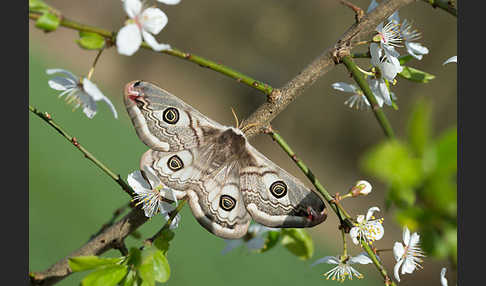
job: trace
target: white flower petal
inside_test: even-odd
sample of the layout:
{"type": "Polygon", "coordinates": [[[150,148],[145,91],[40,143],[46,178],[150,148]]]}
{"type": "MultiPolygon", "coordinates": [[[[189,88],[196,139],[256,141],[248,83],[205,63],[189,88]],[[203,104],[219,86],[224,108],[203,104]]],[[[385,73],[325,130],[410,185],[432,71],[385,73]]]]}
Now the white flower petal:
{"type": "Polygon", "coordinates": [[[224,249],[222,250],[222,254],[225,254],[230,251],[234,249],[244,243],[243,242],[241,239],[236,239],[238,240],[224,240],[226,241],[226,245],[224,249]]]}
{"type": "Polygon", "coordinates": [[[312,266],[323,263],[332,264],[339,264],[340,262],[339,258],[338,258],[334,256],[327,256],[320,259],[319,259],[313,263],[312,263],[311,267],[312,266]]]}
{"type": "Polygon", "coordinates": [[[448,286],[448,282],[446,278],[445,279],[446,269],[445,267],[441,269],[440,279],[441,283],[442,286],[448,286]]]}
{"type": "Polygon", "coordinates": [[[410,240],[410,241],[408,245],[408,246],[412,248],[416,247],[419,242],[420,238],[419,234],[416,232],[415,232],[411,235],[410,240]]]}
{"type": "Polygon", "coordinates": [[[410,232],[407,226],[404,226],[403,233],[403,241],[406,246],[409,246],[410,236],[410,232]]]}
{"type": "Polygon", "coordinates": [[[399,52],[395,50],[395,48],[393,46],[382,43],[381,42],[381,47],[382,47],[384,51],[386,56],[389,57],[394,57],[396,58],[400,56],[399,52]]]}
{"type": "Polygon", "coordinates": [[[399,242],[395,242],[393,249],[393,253],[396,261],[399,261],[402,257],[404,255],[405,251],[403,244],[399,242]]]}
{"type": "Polygon", "coordinates": [[[166,25],[168,21],[168,18],[166,14],[161,10],[157,8],[148,8],[143,11],[143,12],[140,19],[143,29],[153,34],[158,34],[166,25]]]}
{"type": "Polygon", "coordinates": [[[139,170],[133,172],[128,175],[127,180],[128,183],[137,194],[140,194],[145,192],[150,189],[151,189],[151,187],[147,181],[144,178],[139,170]]]}
{"type": "Polygon", "coordinates": [[[359,228],[357,227],[352,227],[349,233],[351,237],[353,242],[355,245],[359,244],[358,237],[359,232],[359,228]]]}
{"type": "Polygon", "coordinates": [[[377,86],[375,87],[376,93],[374,92],[377,96],[381,96],[385,104],[389,105],[393,104],[392,103],[388,88],[387,88],[386,84],[383,79],[381,79],[376,81],[377,86]]]}
{"type": "Polygon", "coordinates": [[[398,15],[398,10],[393,13],[393,14],[388,17],[388,20],[396,24],[399,24],[400,22],[399,13],[398,15]]]}
{"type": "Polygon", "coordinates": [[[161,201],[159,211],[163,214],[167,214],[174,210],[175,208],[175,206],[164,201],[161,201]]]}
{"type": "Polygon", "coordinates": [[[70,79],[65,77],[56,76],[48,81],[48,85],[53,89],[61,91],[64,91],[68,89],[72,89],[77,87],[77,84],[70,79]]]}
{"type": "Polygon", "coordinates": [[[263,248],[265,241],[265,239],[264,238],[260,236],[257,236],[249,240],[246,244],[248,248],[248,249],[253,250],[257,250],[263,248]]]}
{"type": "Polygon", "coordinates": [[[368,223],[369,228],[374,231],[368,233],[367,235],[369,239],[376,240],[380,240],[384,235],[384,228],[381,222],[375,221],[368,223]]]}
{"type": "Polygon", "coordinates": [[[84,77],[83,81],[83,85],[84,91],[96,101],[102,100],[105,96],[103,94],[99,89],[96,84],[95,84],[88,79],[84,77]]]}
{"type": "Polygon", "coordinates": [[[143,38],[148,45],[155,51],[161,51],[170,49],[170,45],[166,44],[159,44],[153,36],[149,33],[143,30],[142,32],[143,38]]]}
{"type": "Polygon", "coordinates": [[[180,214],[178,213],[174,218],[169,227],[169,229],[173,230],[177,228],[179,225],[181,218],[180,214]]]}
{"type": "Polygon", "coordinates": [[[134,54],[139,48],[142,42],[142,36],[140,30],[136,24],[128,24],[120,29],[116,37],[116,43],[117,49],[119,54],[130,56],[134,54]]]}
{"type": "Polygon", "coordinates": [[[57,73],[61,73],[65,74],[69,78],[75,82],[77,83],[79,82],[79,78],[74,75],[74,74],[67,70],[63,69],[48,69],[47,68],[46,73],[50,75],[53,74],[57,73]]]}
{"type": "Polygon", "coordinates": [[[83,91],[79,91],[76,96],[78,97],[78,98],[83,104],[83,111],[88,118],[92,119],[97,112],[97,105],[95,101],[90,95],[83,91]]]}
{"type": "Polygon", "coordinates": [[[348,262],[350,264],[358,263],[361,264],[366,264],[373,263],[373,262],[369,256],[364,252],[361,253],[354,257],[351,257],[348,262]]]}
{"type": "Polygon", "coordinates": [[[369,209],[366,216],[366,221],[369,221],[374,212],[380,211],[381,210],[377,207],[373,207],[369,208],[369,209]]]}
{"type": "Polygon", "coordinates": [[[444,62],[443,65],[453,62],[457,63],[457,56],[453,56],[451,57],[444,62]]]}
{"type": "Polygon", "coordinates": [[[405,42],[405,46],[407,50],[408,53],[414,57],[420,60],[422,59],[422,55],[428,54],[429,52],[428,48],[427,48],[419,43],[411,42],[405,42]]]}
{"type": "Polygon", "coordinates": [[[400,282],[399,271],[399,269],[401,265],[403,262],[403,260],[401,259],[395,264],[394,269],[394,276],[397,281],[400,282]]]}
{"type": "Polygon", "coordinates": [[[416,267],[412,259],[407,257],[408,258],[405,258],[403,265],[401,269],[401,274],[409,274],[413,272],[416,268],[416,267]]]}
{"type": "Polygon", "coordinates": [[[124,0],[124,9],[128,16],[133,19],[134,18],[141,12],[142,8],[142,2],[139,0],[124,0]]]}
{"type": "Polygon", "coordinates": [[[370,4],[367,9],[367,13],[369,13],[376,8],[379,4],[376,0],[372,0],[370,4]]]}
{"type": "Polygon", "coordinates": [[[169,5],[175,5],[179,3],[180,3],[181,0],[156,0],[159,2],[169,5]]]}
{"type": "Polygon", "coordinates": [[[331,85],[334,89],[345,92],[355,93],[357,89],[357,87],[352,84],[350,84],[343,82],[336,82],[331,85]]]}
{"type": "Polygon", "coordinates": [[[159,186],[161,183],[160,179],[156,176],[155,172],[150,166],[146,165],[144,165],[143,168],[144,173],[147,178],[149,181],[151,188],[152,189],[153,189],[159,186]]]}
{"type": "Polygon", "coordinates": [[[382,51],[380,47],[377,43],[371,43],[370,46],[371,64],[376,67],[378,67],[379,66],[381,62],[380,59],[381,55],[381,51],[382,51]]]}

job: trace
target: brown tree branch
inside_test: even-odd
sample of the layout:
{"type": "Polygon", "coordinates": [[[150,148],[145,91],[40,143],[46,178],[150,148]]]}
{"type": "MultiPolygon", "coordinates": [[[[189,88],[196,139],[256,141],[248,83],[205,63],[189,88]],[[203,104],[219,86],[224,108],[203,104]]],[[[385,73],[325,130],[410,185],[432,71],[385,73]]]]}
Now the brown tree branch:
{"type": "MultiPolygon", "coordinates": [[[[242,123],[243,128],[249,127],[246,131],[247,138],[251,138],[258,134],[262,133],[272,120],[318,79],[328,72],[338,64],[343,56],[349,55],[354,43],[359,41],[373,31],[377,25],[389,16],[396,10],[415,1],[416,0],[389,0],[383,2],[374,10],[362,18],[360,22],[351,26],[334,45],[326,50],[297,75],[281,88],[273,90],[266,101],[242,123]]],[[[128,235],[148,220],[138,208],[132,210],[128,215],[92,239],[86,244],[45,271],[30,274],[32,285],[52,285],[71,274],[67,260],[70,257],[88,255],[99,255],[117,246],[128,235]]]]}
{"type": "Polygon", "coordinates": [[[338,64],[343,56],[349,55],[354,42],[358,42],[364,37],[370,34],[376,27],[381,22],[398,9],[415,1],[416,0],[389,0],[381,2],[378,7],[368,14],[363,17],[360,22],[351,26],[334,45],[326,50],[297,75],[282,87],[277,89],[273,89],[272,93],[268,96],[268,100],[264,103],[246,119],[242,123],[243,128],[252,125],[245,132],[246,138],[251,138],[258,134],[264,133],[265,129],[274,118],[318,79],[328,72],[338,64]]]}
{"type": "Polygon", "coordinates": [[[148,219],[144,214],[143,209],[135,208],[123,218],[113,225],[87,242],[86,244],[81,247],[53,265],[48,269],[42,272],[33,272],[29,274],[31,285],[53,285],[71,274],[72,272],[68,264],[68,258],[78,256],[95,255],[99,255],[113,248],[119,248],[124,239],[131,233],[146,222],[148,219]]]}

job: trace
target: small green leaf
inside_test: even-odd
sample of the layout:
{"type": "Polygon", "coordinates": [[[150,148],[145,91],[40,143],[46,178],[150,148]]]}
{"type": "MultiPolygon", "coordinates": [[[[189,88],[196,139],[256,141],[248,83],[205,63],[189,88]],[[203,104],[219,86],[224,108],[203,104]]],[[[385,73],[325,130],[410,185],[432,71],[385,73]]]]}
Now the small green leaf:
{"type": "Polygon", "coordinates": [[[29,0],[29,11],[44,12],[48,11],[49,10],[49,6],[47,4],[40,0],[29,0]]]}
{"type": "Polygon", "coordinates": [[[361,160],[361,167],[367,172],[392,185],[398,189],[405,189],[412,188],[419,184],[423,175],[421,165],[421,160],[413,155],[407,146],[403,142],[395,140],[387,140],[365,153],[361,160]]]}
{"type": "Polygon", "coordinates": [[[437,165],[436,173],[442,176],[450,176],[456,174],[457,170],[457,128],[454,126],[441,134],[441,136],[437,139],[436,144],[436,155],[437,165]]]}
{"type": "Polygon", "coordinates": [[[127,266],[123,265],[113,265],[111,266],[107,266],[93,272],[86,276],[81,282],[81,286],[115,286],[124,278],[127,273],[127,266]]]}
{"type": "Polygon", "coordinates": [[[123,261],[126,257],[112,258],[103,258],[96,256],[79,256],[77,257],[72,257],[68,259],[69,266],[73,272],[76,272],[88,270],[100,267],[101,266],[118,264],[123,261]]]}
{"type": "Polygon", "coordinates": [[[426,72],[410,67],[406,66],[403,66],[403,70],[398,74],[402,77],[409,80],[422,83],[426,83],[435,78],[435,76],[426,72]]]}
{"type": "Polygon", "coordinates": [[[150,258],[143,262],[139,269],[138,268],[138,273],[143,282],[142,285],[155,286],[155,282],[154,263],[153,256],[150,256],[150,258]]]}
{"type": "Polygon", "coordinates": [[[288,250],[299,258],[305,260],[311,258],[313,254],[314,248],[312,239],[308,233],[303,229],[297,229],[292,228],[288,229],[282,229],[282,245],[288,249],[288,250]]]}
{"type": "Polygon", "coordinates": [[[99,34],[95,33],[80,31],[79,33],[80,39],[76,40],[76,41],[80,46],[82,48],[90,50],[98,50],[104,47],[105,43],[105,39],[101,36],[99,34]]]}
{"type": "Polygon", "coordinates": [[[44,12],[44,14],[37,19],[36,23],[36,27],[42,29],[47,32],[56,30],[60,23],[60,20],[58,16],[49,12],[44,12]]]}
{"type": "Polygon", "coordinates": [[[413,150],[417,155],[422,156],[429,139],[430,135],[430,125],[431,113],[430,104],[423,99],[421,99],[416,102],[414,107],[410,118],[408,122],[408,135],[409,141],[413,150]]]}
{"type": "Polygon", "coordinates": [[[137,239],[140,239],[142,237],[141,233],[137,230],[135,231],[134,231],[129,235],[137,239]]]}
{"type": "Polygon", "coordinates": [[[404,55],[406,56],[402,56],[398,58],[400,63],[401,66],[402,64],[402,66],[412,59],[413,59],[413,56],[409,55],[404,55]]]}
{"type": "Polygon", "coordinates": [[[170,267],[166,257],[162,251],[158,250],[153,254],[153,264],[155,277],[155,281],[161,282],[165,282],[169,279],[170,275],[170,267]]]}
{"type": "Polygon", "coordinates": [[[175,234],[172,230],[168,229],[167,229],[163,231],[159,237],[154,240],[153,245],[164,253],[164,255],[166,254],[169,248],[170,241],[174,238],[175,234]]]}
{"type": "Polygon", "coordinates": [[[137,278],[136,271],[132,270],[131,269],[125,277],[124,277],[123,281],[121,281],[120,285],[123,286],[136,286],[137,284],[137,278]]]}
{"type": "Polygon", "coordinates": [[[269,231],[267,233],[263,248],[258,251],[258,252],[262,253],[267,251],[271,249],[276,246],[281,236],[281,232],[279,231],[269,231]]]}
{"type": "Polygon", "coordinates": [[[127,265],[132,265],[136,268],[138,268],[140,266],[142,258],[141,257],[141,252],[139,248],[133,247],[129,250],[127,265]]]}

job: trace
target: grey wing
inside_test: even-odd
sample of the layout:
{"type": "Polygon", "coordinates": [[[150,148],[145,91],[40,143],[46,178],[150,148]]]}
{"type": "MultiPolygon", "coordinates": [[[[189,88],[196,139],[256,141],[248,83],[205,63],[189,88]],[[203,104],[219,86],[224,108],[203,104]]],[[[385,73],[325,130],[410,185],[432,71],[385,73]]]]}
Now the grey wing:
{"type": "Polygon", "coordinates": [[[247,144],[247,154],[240,159],[240,182],[241,190],[246,207],[252,218],[259,223],[271,227],[293,227],[297,228],[314,226],[324,221],[327,216],[327,212],[325,204],[320,195],[315,191],[304,186],[302,182],[275,164],[254,148],[249,144],[247,144]]]}
{"type": "Polygon", "coordinates": [[[141,165],[149,165],[154,169],[163,183],[175,190],[175,194],[178,199],[187,196],[191,210],[200,224],[213,234],[223,238],[234,239],[239,238],[246,234],[251,219],[245,207],[240,189],[239,166],[236,161],[226,163],[220,166],[213,166],[213,158],[216,151],[210,144],[196,148],[174,152],[161,152],[153,150],[149,150],[142,156],[141,165]]]}
{"type": "Polygon", "coordinates": [[[138,137],[149,147],[154,150],[170,152],[191,148],[203,145],[210,140],[217,134],[219,134],[224,127],[218,123],[208,118],[192,107],[175,96],[153,84],[142,81],[133,81],[125,85],[125,91],[124,102],[130,118],[135,128],[138,137]]]}

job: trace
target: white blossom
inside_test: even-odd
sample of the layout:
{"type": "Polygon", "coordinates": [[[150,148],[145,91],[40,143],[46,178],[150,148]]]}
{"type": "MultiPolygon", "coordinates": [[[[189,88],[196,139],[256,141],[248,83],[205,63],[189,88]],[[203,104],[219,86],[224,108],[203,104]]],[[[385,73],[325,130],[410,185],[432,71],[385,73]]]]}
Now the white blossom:
{"type": "Polygon", "coordinates": [[[453,56],[451,57],[444,62],[443,65],[453,62],[457,63],[457,56],[453,56]]]}
{"type": "Polygon", "coordinates": [[[97,106],[96,101],[104,100],[109,106],[114,115],[117,119],[117,112],[114,106],[108,98],[104,96],[97,86],[86,77],[81,79],[69,71],[64,69],[47,69],[46,73],[50,75],[58,73],[64,74],[66,76],[56,76],[48,81],[49,86],[55,90],[62,91],[59,95],[59,97],[66,95],[65,100],[69,103],[73,104],[75,109],[81,106],[83,107],[83,111],[90,120],[97,112],[97,106]]]}
{"type": "Polygon", "coordinates": [[[377,43],[371,43],[370,46],[371,61],[372,65],[380,69],[382,77],[392,82],[398,73],[400,73],[403,69],[397,57],[394,56],[385,52],[385,54],[383,53],[383,49],[379,47],[377,43]]]}
{"type": "Polygon", "coordinates": [[[348,277],[351,281],[354,276],[360,280],[364,276],[350,265],[358,263],[361,264],[368,264],[373,262],[368,255],[364,252],[363,252],[354,257],[346,256],[327,256],[320,259],[314,262],[311,266],[313,266],[322,263],[333,264],[337,264],[337,266],[328,271],[323,275],[328,279],[336,280],[342,282],[348,277]]]}
{"type": "Polygon", "coordinates": [[[159,2],[169,5],[175,5],[179,3],[180,3],[181,0],[156,0],[159,2]]]}
{"type": "Polygon", "coordinates": [[[346,105],[350,107],[351,108],[355,107],[358,110],[362,110],[369,109],[370,105],[366,97],[362,92],[360,88],[356,87],[355,85],[342,82],[337,82],[332,84],[332,87],[337,90],[344,92],[352,93],[352,95],[343,103],[346,105]]]}
{"type": "Polygon", "coordinates": [[[378,103],[379,107],[382,107],[384,103],[388,105],[392,105],[392,97],[391,92],[389,92],[388,88],[384,80],[382,79],[371,78],[367,78],[367,81],[369,85],[371,90],[375,96],[376,99],[378,103]]]}
{"type": "Polygon", "coordinates": [[[394,268],[394,275],[397,281],[400,282],[399,269],[402,265],[401,272],[402,275],[406,273],[411,273],[417,268],[421,267],[419,263],[423,260],[420,258],[425,256],[419,246],[418,247],[420,237],[418,233],[416,232],[411,235],[409,230],[405,225],[403,233],[403,244],[399,242],[395,242],[393,249],[394,256],[397,262],[394,268]]]}
{"type": "Polygon", "coordinates": [[[441,269],[440,277],[441,285],[444,286],[448,286],[448,282],[445,276],[446,272],[446,268],[445,267],[441,269]]]}
{"type": "MultiPolygon", "coordinates": [[[[150,7],[143,10],[143,3],[139,0],[124,0],[123,3],[125,11],[130,19],[123,28],[121,28],[117,35],[116,40],[117,49],[120,54],[129,56],[134,54],[139,48],[142,43],[142,38],[154,51],[160,51],[170,49],[170,45],[166,44],[159,44],[153,35],[157,34],[166,26],[168,19],[165,13],[158,8],[150,7]]],[[[175,1],[167,1],[171,3],[175,1]]]]}
{"type": "MultiPolygon", "coordinates": [[[[144,173],[147,179],[145,179],[141,172],[138,170],[128,175],[127,182],[137,194],[133,199],[138,201],[137,205],[142,204],[142,209],[144,210],[145,216],[152,217],[160,212],[168,221],[169,217],[169,213],[176,208],[165,200],[174,201],[177,207],[177,200],[172,189],[164,186],[160,180],[155,174],[154,170],[148,166],[144,166],[144,173]]],[[[180,214],[177,214],[170,226],[171,229],[176,228],[180,220],[180,214]]]]}
{"type": "Polygon", "coordinates": [[[234,249],[242,245],[246,245],[249,250],[259,250],[263,248],[265,243],[265,239],[264,234],[270,231],[278,231],[279,229],[267,227],[256,223],[249,226],[247,234],[243,238],[231,240],[229,239],[225,239],[226,245],[224,249],[222,250],[222,254],[225,254],[234,249]]]}
{"type": "Polygon", "coordinates": [[[362,239],[370,243],[374,241],[382,238],[384,234],[384,229],[382,224],[383,222],[383,218],[377,219],[372,215],[376,211],[380,211],[378,207],[372,207],[367,211],[366,217],[363,215],[359,215],[357,218],[357,222],[354,227],[352,227],[349,233],[351,237],[354,244],[359,244],[359,240],[362,239]]]}
{"type": "Polygon", "coordinates": [[[350,192],[354,195],[353,196],[363,195],[367,195],[372,192],[372,187],[370,183],[368,181],[364,180],[360,180],[356,182],[357,183],[353,187],[350,192]]]}

